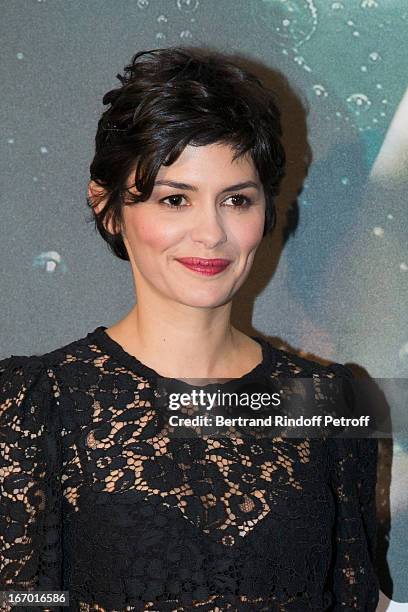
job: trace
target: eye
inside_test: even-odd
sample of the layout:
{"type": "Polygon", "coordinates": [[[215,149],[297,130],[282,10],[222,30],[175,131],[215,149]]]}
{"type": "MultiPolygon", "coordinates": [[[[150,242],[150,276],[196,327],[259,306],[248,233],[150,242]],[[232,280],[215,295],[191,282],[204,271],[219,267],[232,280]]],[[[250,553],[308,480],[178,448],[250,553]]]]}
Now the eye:
{"type": "Polygon", "coordinates": [[[238,208],[247,208],[252,205],[252,200],[246,196],[245,196],[241,194],[235,194],[231,196],[230,195],[228,199],[232,198],[237,199],[241,202],[241,204],[237,204],[233,207],[238,208]]]}
{"type": "MultiPolygon", "coordinates": [[[[185,197],[181,194],[174,194],[160,200],[160,203],[174,210],[180,210],[186,206],[180,204],[182,203],[179,201],[185,197]]],[[[251,199],[246,196],[242,194],[235,194],[228,197],[227,200],[234,199],[233,208],[242,209],[249,208],[253,203],[251,199]]]]}
{"type": "Polygon", "coordinates": [[[180,194],[176,194],[167,197],[160,200],[160,204],[161,203],[168,207],[173,209],[174,210],[180,210],[184,207],[183,206],[179,206],[177,202],[179,202],[180,198],[183,198],[184,196],[180,194]],[[172,202],[171,203],[166,201],[167,200],[172,200],[172,202]]]}

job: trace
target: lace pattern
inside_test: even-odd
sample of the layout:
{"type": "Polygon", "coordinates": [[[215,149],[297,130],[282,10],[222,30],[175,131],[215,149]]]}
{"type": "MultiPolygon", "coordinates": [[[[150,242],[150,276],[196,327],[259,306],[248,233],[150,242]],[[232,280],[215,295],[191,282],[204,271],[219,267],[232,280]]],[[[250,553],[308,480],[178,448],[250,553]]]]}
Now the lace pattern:
{"type": "MultiPolygon", "coordinates": [[[[87,612],[164,611],[273,610],[356,610],[375,611],[380,589],[375,571],[376,543],[375,491],[377,458],[377,439],[301,439],[278,437],[255,440],[246,437],[174,439],[165,434],[156,404],[156,383],[136,361],[119,350],[100,327],[83,338],[42,356],[12,356],[0,361],[0,477],[1,481],[0,540],[1,545],[0,586],[1,590],[69,590],[71,610],[87,612]]],[[[263,344],[264,354],[261,370],[272,376],[315,377],[317,398],[320,378],[352,377],[350,370],[339,364],[324,366],[263,344]]]]}

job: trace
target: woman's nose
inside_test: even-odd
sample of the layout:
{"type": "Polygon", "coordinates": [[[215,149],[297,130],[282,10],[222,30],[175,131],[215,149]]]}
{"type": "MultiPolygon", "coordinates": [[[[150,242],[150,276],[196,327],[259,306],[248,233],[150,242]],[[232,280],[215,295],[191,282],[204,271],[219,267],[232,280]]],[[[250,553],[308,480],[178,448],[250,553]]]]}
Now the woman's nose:
{"type": "Polygon", "coordinates": [[[191,230],[192,239],[197,242],[205,243],[208,247],[212,247],[215,245],[226,241],[227,237],[226,230],[224,226],[224,220],[218,209],[212,204],[208,206],[197,207],[196,214],[194,215],[193,226],[191,230]]]}

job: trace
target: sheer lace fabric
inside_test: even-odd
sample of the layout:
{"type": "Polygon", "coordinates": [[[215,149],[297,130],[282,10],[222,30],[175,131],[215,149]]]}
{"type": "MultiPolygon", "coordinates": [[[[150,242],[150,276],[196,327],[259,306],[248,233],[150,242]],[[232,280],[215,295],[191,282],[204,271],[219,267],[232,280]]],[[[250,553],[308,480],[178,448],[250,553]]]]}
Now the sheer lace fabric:
{"type": "MultiPolygon", "coordinates": [[[[166,434],[157,404],[156,382],[151,370],[123,351],[100,327],[81,339],[42,356],[12,356],[0,361],[0,473],[1,477],[0,536],[0,589],[5,590],[68,590],[72,611],[209,611],[376,610],[379,588],[375,570],[377,533],[375,502],[377,439],[317,439],[228,437],[177,439],[166,434]]],[[[343,365],[324,366],[277,349],[262,339],[263,361],[255,371],[270,376],[316,377],[316,394],[319,378],[353,377],[343,365]]]]}

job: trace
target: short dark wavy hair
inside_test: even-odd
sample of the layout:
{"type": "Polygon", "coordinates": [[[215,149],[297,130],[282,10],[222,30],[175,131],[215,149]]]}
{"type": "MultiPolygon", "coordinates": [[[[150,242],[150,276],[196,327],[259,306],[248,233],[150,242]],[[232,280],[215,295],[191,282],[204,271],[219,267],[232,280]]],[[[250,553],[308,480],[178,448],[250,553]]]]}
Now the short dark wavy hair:
{"type": "Polygon", "coordinates": [[[172,165],[188,144],[199,146],[217,143],[229,144],[234,150],[234,160],[249,152],[252,158],[264,189],[266,205],[264,235],[272,231],[276,221],[275,196],[279,193],[281,180],[285,174],[285,152],[280,139],[282,135],[281,116],[276,94],[264,85],[259,78],[222,53],[197,47],[171,47],[138,52],[124,69],[124,75],[116,74],[122,85],[105,93],[102,104],[111,104],[100,118],[95,139],[95,154],[90,167],[90,178],[103,189],[103,194],[86,200],[92,209],[105,197],[106,202],[102,210],[92,215],[97,230],[115,255],[123,260],[130,260],[120,232],[123,205],[133,205],[150,197],[160,165],[172,165]],[[126,180],[135,168],[135,185],[140,194],[136,196],[127,190],[126,180]],[[111,219],[116,233],[111,233],[105,228],[111,219]]]}

